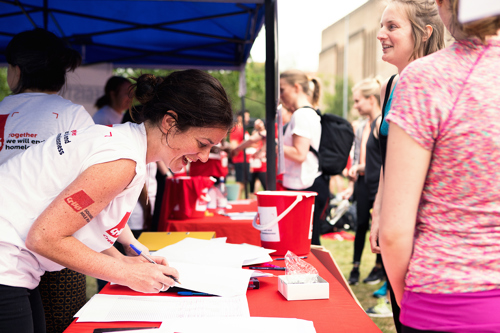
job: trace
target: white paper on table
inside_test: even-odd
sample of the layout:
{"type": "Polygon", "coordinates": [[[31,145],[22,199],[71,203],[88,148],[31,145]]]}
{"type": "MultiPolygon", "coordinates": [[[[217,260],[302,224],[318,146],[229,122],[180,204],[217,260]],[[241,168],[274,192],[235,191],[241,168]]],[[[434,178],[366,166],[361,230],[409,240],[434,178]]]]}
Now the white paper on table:
{"type": "Polygon", "coordinates": [[[496,0],[460,0],[459,5],[459,22],[464,23],[476,20],[490,16],[494,16],[500,14],[500,1],[496,0]]]}
{"type": "Polygon", "coordinates": [[[252,274],[251,277],[257,277],[255,278],[262,277],[274,277],[277,276],[271,273],[265,272],[264,272],[257,270],[252,270],[252,274]]]}
{"type": "Polygon", "coordinates": [[[196,239],[188,237],[176,243],[156,251],[155,255],[165,257],[171,266],[170,261],[198,264],[222,266],[236,268],[241,268],[243,259],[237,254],[224,250],[226,242],[196,239]]]}
{"type": "Polygon", "coordinates": [[[164,322],[178,318],[221,317],[250,317],[246,296],[226,297],[179,297],[157,296],[133,296],[96,294],[74,316],[78,318],[77,322],[104,322],[127,321],[158,322],[164,322]]]}
{"type": "Polygon", "coordinates": [[[215,242],[226,243],[227,241],[227,237],[218,237],[210,239],[211,242],[215,242]]]}
{"type": "Polygon", "coordinates": [[[226,213],[225,215],[231,219],[232,220],[253,220],[257,212],[238,212],[236,213],[226,213]]]}
{"type": "Polygon", "coordinates": [[[161,333],[168,332],[197,333],[201,332],[206,333],[253,333],[257,332],[262,333],[273,333],[277,332],[296,333],[315,333],[316,331],[312,321],[290,318],[253,317],[245,318],[229,318],[195,318],[187,320],[184,319],[174,320],[162,323],[160,330],[161,333]]]}
{"type": "Polygon", "coordinates": [[[156,251],[155,255],[164,256],[170,264],[171,261],[188,263],[229,267],[236,268],[240,268],[244,265],[247,265],[246,261],[252,261],[252,264],[267,262],[273,261],[269,254],[274,250],[268,250],[257,246],[246,244],[234,244],[219,242],[215,242],[212,240],[206,240],[190,238],[187,238],[177,243],[156,251]]]}
{"type": "Polygon", "coordinates": [[[268,255],[270,254],[267,254],[260,257],[250,259],[246,260],[243,262],[243,266],[255,265],[264,263],[271,262],[272,260],[272,258],[268,255]]]}
{"type": "Polygon", "coordinates": [[[170,265],[178,270],[180,285],[176,285],[177,287],[189,290],[227,297],[233,296],[246,295],[250,278],[252,275],[252,271],[247,269],[238,269],[226,267],[194,264],[175,262],[171,262],[170,265]]]}
{"type": "MultiPolygon", "coordinates": [[[[160,328],[154,330],[153,333],[172,333],[176,332],[189,333],[232,333],[236,332],[241,333],[271,333],[279,332],[294,333],[316,333],[313,322],[305,320],[292,318],[253,317],[247,318],[226,318],[203,318],[181,319],[171,320],[162,323],[160,328]]],[[[147,333],[143,330],[132,330],[126,332],[133,333],[147,333]]]]}

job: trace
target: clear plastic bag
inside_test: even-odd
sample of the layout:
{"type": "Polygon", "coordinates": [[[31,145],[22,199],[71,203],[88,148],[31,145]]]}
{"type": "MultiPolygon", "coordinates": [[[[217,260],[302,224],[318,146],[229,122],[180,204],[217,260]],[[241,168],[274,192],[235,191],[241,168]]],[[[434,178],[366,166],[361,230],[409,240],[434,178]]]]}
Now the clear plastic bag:
{"type": "Polygon", "coordinates": [[[285,256],[286,274],[290,283],[295,284],[318,283],[318,273],[316,269],[310,264],[301,259],[289,250],[285,256]]]}

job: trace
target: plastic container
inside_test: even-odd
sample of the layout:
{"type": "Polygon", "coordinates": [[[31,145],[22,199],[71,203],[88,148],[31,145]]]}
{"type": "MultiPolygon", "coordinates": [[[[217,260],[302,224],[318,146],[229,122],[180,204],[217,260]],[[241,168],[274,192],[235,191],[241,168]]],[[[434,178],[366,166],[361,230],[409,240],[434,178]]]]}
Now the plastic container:
{"type": "Polygon", "coordinates": [[[224,177],[220,177],[219,180],[217,187],[219,191],[217,198],[217,213],[222,215],[226,213],[226,208],[228,203],[227,192],[225,181],[224,177]]]}
{"type": "Polygon", "coordinates": [[[298,255],[305,255],[309,253],[311,243],[315,196],[317,196],[317,192],[299,191],[263,191],[257,192],[258,212],[253,222],[253,226],[261,232],[261,243],[264,248],[272,249],[276,250],[275,255],[285,255],[289,250],[298,255]],[[256,220],[260,220],[258,224],[256,220]]]}

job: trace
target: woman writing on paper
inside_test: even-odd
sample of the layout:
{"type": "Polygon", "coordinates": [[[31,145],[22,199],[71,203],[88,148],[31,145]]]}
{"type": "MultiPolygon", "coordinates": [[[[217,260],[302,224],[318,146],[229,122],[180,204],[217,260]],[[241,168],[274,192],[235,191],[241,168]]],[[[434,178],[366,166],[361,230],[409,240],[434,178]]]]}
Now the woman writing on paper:
{"type": "Polygon", "coordinates": [[[233,124],[231,107],[226,94],[219,82],[206,73],[196,69],[171,73],[166,79],[144,74],[137,79],[135,96],[144,106],[140,114],[135,115],[140,124],[127,123],[110,127],[97,125],[61,133],[11,159],[0,167],[0,252],[3,256],[0,265],[0,332],[43,332],[43,310],[39,304],[38,283],[43,271],[52,271],[67,267],[85,274],[127,286],[134,290],[149,293],[157,293],[175,284],[169,275],[178,278],[178,273],[161,257],[152,257],[159,265],[152,265],[140,256],[130,257],[123,256],[112,246],[124,227],[141,191],[147,175],[146,163],[162,160],[172,171],[179,171],[191,161],[206,161],[211,148],[225,137],[233,124]]]}

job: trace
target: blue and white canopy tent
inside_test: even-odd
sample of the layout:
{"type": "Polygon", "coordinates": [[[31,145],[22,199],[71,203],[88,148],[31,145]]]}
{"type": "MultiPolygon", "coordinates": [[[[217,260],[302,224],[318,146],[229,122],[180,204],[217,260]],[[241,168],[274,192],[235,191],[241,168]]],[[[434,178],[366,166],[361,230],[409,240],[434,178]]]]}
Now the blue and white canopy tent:
{"type": "MultiPolygon", "coordinates": [[[[53,32],[65,40],[82,54],[83,65],[102,63],[112,63],[114,67],[153,68],[188,68],[244,70],[253,43],[264,23],[266,24],[266,122],[270,124],[274,123],[278,98],[277,87],[276,8],[276,0],[180,0],[176,1],[164,0],[0,0],[0,63],[5,64],[5,48],[13,36],[19,32],[41,27],[53,32]]],[[[268,127],[268,189],[275,189],[274,125],[268,127]]]]}

